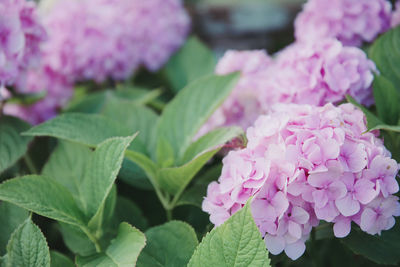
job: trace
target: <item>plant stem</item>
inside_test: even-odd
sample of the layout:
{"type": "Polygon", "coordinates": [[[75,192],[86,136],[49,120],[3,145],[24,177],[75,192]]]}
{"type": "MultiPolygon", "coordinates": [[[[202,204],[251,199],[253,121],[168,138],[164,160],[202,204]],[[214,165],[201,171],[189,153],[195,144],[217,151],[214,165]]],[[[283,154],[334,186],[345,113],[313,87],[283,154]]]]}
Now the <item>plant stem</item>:
{"type": "Polygon", "coordinates": [[[38,174],[38,172],[32,160],[28,154],[29,153],[25,154],[24,159],[25,162],[27,167],[31,174],[38,174]]]}
{"type": "Polygon", "coordinates": [[[172,216],[172,209],[166,209],[166,213],[167,221],[171,221],[173,217],[172,216]]]}
{"type": "Polygon", "coordinates": [[[99,253],[101,252],[101,247],[96,237],[93,235],[92,234],[89,229],[85,227],[81,227],[82,230],[88,237],[93,243],[95,246],[96,252],[99,253]]]}

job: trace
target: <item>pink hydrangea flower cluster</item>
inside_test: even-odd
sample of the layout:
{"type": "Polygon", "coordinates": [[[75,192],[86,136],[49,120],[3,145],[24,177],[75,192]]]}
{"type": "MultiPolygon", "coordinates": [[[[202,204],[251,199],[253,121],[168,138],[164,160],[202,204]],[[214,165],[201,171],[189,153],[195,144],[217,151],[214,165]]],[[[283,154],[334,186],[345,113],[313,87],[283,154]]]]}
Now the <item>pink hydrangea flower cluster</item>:
{"type": "Polygon", "coordinates": [[[240,126],[244,129],[252,125],[259,115],[268,113],[271,106],[277,103],[286,103],[309,104],[320,106],[330,102],[336,103],[343,100],[347,93],[363,104],[368,106],[374,103],[371,87],[376,69],[375,65],[362,50],[356,47],[344,46],[337,39],[325,39],[315,43],[296,43],[281,51],[273,61],[264,51],[228,51],[218,64],[216,70],[217,74],[225,74],[241,70],[242,74],[238,83],[231,94],[210,118],[198,133],[198,137],[218,127],[235,125],[240,126]]]}
{"type": "Polygon", "coordinates": [[[325,39],[315,43],[294,43],[282,51],[278,54],[275,66],[266,83],[267,93],[264,102],[269,103],[283,103],[311,104],[321,106],[330,102],[336,103],[343,100],[346,94],[353,96],[359,103],[369,106],[374,102],[371,88],[376,68],[374,62],[368,59],[364,51],[356,47],[345,46],[340,42],[335,39],[325,39]]]}
{"type": "Polygon", "coordinates": [[[396,27],[396,26],[400,25],[400,1],[397,1],[395,5],[395,10],[393,11],[391,21],[391,25],[392,27],[396,27]]]}
{"type": "Polygon", "coordinates": [[[27,76],[26,83],[17,90],[21,93],[38,93],[44,91],[46,92],[45,97],[39,101],[30,105],[22,105],[6,103],[3,110],[5,114],[16,116],[28,121],[33,124],[37,124],[56,116],[59,111],[65,106],[73,94],[73,86],[65,77],[55,72],[47,66],[41,66],[40,68],[34,71],[30,71],[27,76]]]}
{"type": "Polygon", "coordinates": [[[38,65],[40,57],[40,43],[46,39],[46,33],[43,27],[39,22],[36,12],[36,7],[34,1],[16,0],[2,0],[0,3],[0,87],[15,85],[14,84],[19,78],[21,80],[28,68],[38,65]]]}
{"type": "Polygon", "coordinates": [[[394,195],[399,189],[396,177],[399,168],[397,163],[383,144],[372,132],[366,133],[365,118],[362,112],[350,104],[343,104],[338,107],[328,104],[322,107],[292,104],[277,104],[269,115],[260,117],[247,131],[248,144],[246,148],[230,152],[223,160],[223,168],[219,181],[211,183],[203,203],[203,210],[210,214],[210,220],[216,225],[220,225],[243,206],[252,197],[252,214],[269,250],[272,254],[278,254],[284,251],[292,260],[299,257],[305,252],[305,242],[308,238],[313,227],[317,226],[320,220],[333,223],[335,237],[346,237],[351,229],[351,222],[357,223],[364,232],[374,235],[391,228],[395,222],[394,216],[400,216],[400,204],[394,195]]]}
{"type": "Polygon", "coordinates": [[[50,39],[44,49],[48,56],[46,62],[52,69],[74,81],[87,80],[93,80],[101,82],[108,78],[119,80],[128,78],[140,65],[144,65],[151,71],[157,70],[166,62],[169,57],[184,41],[189,29],[189,18],[180,0],[84,0],[80,1],[74,0],[59,0],[47,14],[44,21],[49,30],[50,39]]]}
{"type": "Polygon", "coordinates": [[[209,131],[219,127],[236,125],[246,129],[251,126],[258,116],[264,112],[264,106],[261,100],[260,96],[263,92],[262,84],[260,82],[267,69],[272,65],[272,60],[265,51],[260,50],[246,51],[237,51],[231,50],[226,52],[224,56],[219,61],[216,67],[216,74],[225,75],[234,72],[241,71],[241,76],[236,86],[233,90],[231,94],[202,127],[196,136],[201,136],[209,131]]]}
{"type": "Polygon", "coordinates": [[[317,41],[323,38],[330,37],[336,38],[346,45],[360,46],[364,42],[370,42],[374,40],[378,34],[382,33],[390,28],[391,12],[391,4],[386,0],[309,0],[304,6],[303,10],[296,19],[295,24],[295,31],[296,39],[300,41],[317,41]]]}

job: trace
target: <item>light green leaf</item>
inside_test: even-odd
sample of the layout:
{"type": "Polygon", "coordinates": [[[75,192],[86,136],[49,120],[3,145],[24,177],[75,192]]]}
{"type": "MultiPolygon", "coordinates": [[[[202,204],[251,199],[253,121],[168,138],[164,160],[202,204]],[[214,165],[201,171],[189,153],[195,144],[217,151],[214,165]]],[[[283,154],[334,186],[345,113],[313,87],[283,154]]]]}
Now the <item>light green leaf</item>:
{"type": "Polygon", "coordinates": [[[185,152],[180,162],[182,164],[186,163],[194,158],[198,155],[208,150],[217,148],[223,145],[227,142],[238,136],[244,132],[240,127],[227,127],[225,128],[220,128],[212,131],[199,138],[198,140],[191,144],[185,152]]]}
{"type": "Polygon", "coordinates": [[[99,213],[113,185],[119,171],[121,167],[125,151],[135,137],[134,135],[130,137],[117,137],[108,139],[99,145],[90,159],[86,168],[84,177],[80,184],[85,213],[89,218],[93,217],[98,211],[99,213]]]}
{"type": "Polygon", "coordinates": [[[81,195],[83,195],[81,186],[81,182],[83,178],[86,166],[93,153],[88,147],[78,144],[66,141],[60,141],[42,170],[42,175],[52,178],[62,185],[69,189],[69,190],[74,197],[77,203],[82,203],[81,195]]]}
{"type": "Polygon", "coordinates": [[[198,242],[195,232],[191,226],[183,222],[177,221],[172,221],[163,225],[152,228],[145,232],[148,241],[146,246],[143,250],[139,257],[137,265],[139,267],[145,267],[149,266],[160,267],[175,267],[186,266],[190,258],[198,243],[198,242]]]}
{"type": "Polygon", "coordinates": [[[177,92],[191,82],[203,76],[211,74],[214,72],[216,61],[215,57],[212,51],[208,48],[196,37],[191,37],[177,53],[171,57],[166,66],[164,72],[173,90],[177,92]]]}
{"type": "Polygon", "coordinates": [[[159,140],[158,139],[157,154],[157,160],[158,166],[162,168],[165,167],[169,167],[173,165],[175,160],[174,157],[174,153],[173,149],[169,143],[161,136],[159,140]]]}
{"type": "Polygon", "coordinates": [[[32,223],[29,217],[24,223],[20,225],[12,235],[10,240],[7,246],[7,266],[10,267],[18,266],[41,267],[50,266],[50,255],[46,240],[44,236],[38,227],[32,223]]]}
{"type": "Polygon", "coordinates": [[[359,254],[377,263],[382,264],[387,264],[394,265],[400,262],[400,242],[399,244],[400,236],[400,224],[399,220],[396,220],[396,224],[392,229],[382,232],[381,236],[375,235],[370,235],[362,231],[358,228],[353,228],[350,234],[345,238],[341,241],[350,248],[354,253],[359,254]]]}
{"type": "Polygon", "coordinates": [[[0,205],[0,255],[4,255],[6,253],[5,249],[11,235],[14,231],[18,225],[22,224],[29,216],[29,212],[26,210],[14,205],[7,202],[1,202],[0,205]]]}
{"type": "Polygon", "coordinates": [[[377,39],[369,49],[369,56],[375,63],[380,73],[392,83],[400,92],[400,68],[399,64],[400,60],[400,51],[399,47],[400,41],[400,27],[395,27],[397,28],[392,29],[385,33],[377,39]]]}
{"type": "Polygon", "coordinates": [[[22,134],[26,136],[49,136],[86,145],[94,147],[109,138],[119,136],[130,136],[132,133],[124,126],[101,115],[93,114],[67,113],[34,127],[22,134]]]}
{"type": "Polygon", "coordinates": [[[6,169],[14,164],[20,158],[26,153],[29,143],[32,139],[31,137],[21,136],[20,133],[29,129],[30,125],[22,120],[13,117],[5,116],[0,117],[0,173],[6,169]]]}
{"type": "Polygon", "coordinates": [[[66,256],[56,251],[51,251],[50,254],[51,263],[51,267],[73,267],[75,266],[72,260],[70,259],[66,256]]]}
{"type": "Polygon", "coordinates": [[[8,180],[0,184],[0,200],[7,201],[41,215],[52,219],[79,226],[86,225],[86,221],[85,217],[76,204],[73,197],[69,191],[53,179],[43,176],[31,175],[8,180]]]}
{"type": "Polygon", "coordinates": [[[258,267],[270,266],[270,262],[268,256],[268,252],[260,233],[252,217],[250,204],[248,203],[239,211],[230,218],[222,225],[214,229],[204,237],[202,241],[194,253],[188,265],[190,267],[202,266],[237,267],[241,266],[245,267],[249,266],[258,267]]]}
{"type": "Polygon", "coordinates": [[[377,75],[374,80],[374,88],[373,90],[375,102],[379,118],[386,124],[393,125],[397,125],[399,120],[400,112],[400,91],[397,90],[392,83],[383,76],[377,75]]]}
{"type": "Polygon", "coordinates": [[[219,148],[206,152],[198,156],[191,161],[179,167],[164,168],[159,171],[157,177],[157,182],[160,187],[172,195],[180,194],[186,187],[201,168],[219,151],[219,148]]]}
{"type": "Polygon", "coordinates": [[[157,130],[158,141],[162,136],[170,144],[174,151],[175,158],[180,158],[192,142],[194,137],[200,128],[230,93],[236,83],[239,75],[236,73],[224,76],[209,76],[201,78],[192,83],[183,89],[165,108],[160,118],[157,130]]]}
{"type": "Polygon", "coordinates": [[[118,236],[114,239],[106,250],[105,253],[87,257],[78,257],[76,262],[78,266],[83,267],[125,267],[134,266],[141,251],[146,244],[146,240],[145,235],[138,230],[127,223],[121,223],[118,232],[118,236]]]}

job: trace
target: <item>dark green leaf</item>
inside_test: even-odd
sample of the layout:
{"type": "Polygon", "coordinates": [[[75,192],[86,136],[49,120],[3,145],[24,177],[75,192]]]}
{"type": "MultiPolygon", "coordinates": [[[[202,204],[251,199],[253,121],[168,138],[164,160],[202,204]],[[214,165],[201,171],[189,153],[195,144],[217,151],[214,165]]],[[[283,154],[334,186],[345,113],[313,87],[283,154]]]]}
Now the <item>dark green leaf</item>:
{"type": "Polygon", "coordinates": [[[156,266],[163,267],[175,267],[186,266],[190,258],[198,243],[196,235],[192,227],[184,222],[176,221],[172,221],[163,225],[152,228],[145,232],[148,241],[146,246],[143,250],[139,257],[137,265],[139,267],[156,266]]]}
{"type": "Polygon", "coordinates": [[[375,102],[379,118],[386,124],[391,125],[397,125],[399,120],[400,112],[400,91],[396,89],[392,83],[383,76],[376,75],[374,82],[374,91],[373,89],[375,102]]]}
{"type": "Polygon", "coordinates": [[[29,212],[26,210],[12,204],[3,201],[0,205],[0,255],[4,255],[6,253],[5,249],[11,235],[17,227],[25,221],[29,216],[29,212]]]}
{"type": "Polygon", "coordinates": [[[50,253],[51,263],[51,267],[73,267],[75,266],[72,260],[60,253],[55,251],[51,251],[50,253]]]}
{"type": "Polygon", "coordinates": [[[31,137],[21,136],[20,133],[25,131],[29,129],[30,125],[22,120],[13,117],[5,116],[0,117],[0,173],[6,169],[11,166],[20,158],[26,153],[29,143],[32,139],[31,137]]]}

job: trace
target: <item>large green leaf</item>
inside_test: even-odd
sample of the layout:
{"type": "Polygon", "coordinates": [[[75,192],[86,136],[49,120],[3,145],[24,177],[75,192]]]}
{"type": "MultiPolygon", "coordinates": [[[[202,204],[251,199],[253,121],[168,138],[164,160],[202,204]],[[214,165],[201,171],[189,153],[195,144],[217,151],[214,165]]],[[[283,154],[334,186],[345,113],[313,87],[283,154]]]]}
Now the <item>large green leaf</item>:
{"type": "Polygon", "coordinates": [[[213,150],[205,152],[199,155],[195,158],[189,162],[179,167],[164,168],[159,171],[157,177],[157,184],[164,190],[173,195],[181,193],[186,187],[201,168],[219,151],[219,148],[213,150]]]}
{"type": "Polygon", "coordinates": [[[14,205],[7,202],[2,202],[0,205],[0,255],[4,255],[6,253],[5,249],[11,235],[15,231],[16,227],[23,223],[29,216],[29,212],[26,210],[14,205]]]}
{"type": "Polygon", "coordinates": [[[175,158],[180,158],[184,153],[190,144],[200,128],[230,93],[236,83],[239,75],[236,73],[224,76],[209,76],[201,78],[192,83],[183,89],[165,108],[160,118],[157,131],[158,140],[162,137],[170,144],[174,151],[175,158]]]}
{"type": "Polygon", "coordinates": [[[141,251],[146,244],[146,240],[145,235],[138,230],[127,223],[121,223],[118,231],[118,235],[111,243],[104,253],[91,256],[87,257],[79,257],[78,255],[76,262],[79,267],[123,267],[134,266],[141,251]]]}
{"type": "Polygon", "coordinates": [[[123,101],[132,105],[137,105],[144,104],[150,101],[155,98],[160,94],[160,90],[149,90],[141,88],[129,88],[123,87],[116,90],[106,90],[101,92],[93,93],[87,95],[71,104],[66,111],[69,112],[97,113],[100,113],[106,108],[110,101],[117,100],[123,101]]]}
{"type": "Polygon", "coordinates": [[[30,218],[20,225],[12,235],[10,240],[7,246],[7,262],[6,266],[12,267],[17,266],[42,267],[50,267],[50,255],[46,240],[44,236],[38,227],[32,223],[30,218]]]}
{"type": "Polygon", "coordinates": [[[143,266],[144,267],[150,266],[159,267],[175,267],[186,266],[190,258],[198,243],[196,235],[192,227],[184,222],[176,221],[172,221],[163,225],[152,228],[145,232],[148,241],[146,246],[143,250],[139,257],[137,265],[139,267],[143,266]]]}
{"type": "Polygon", "coordinates": [[[400,91],[396,89],[392,83],[383,76],[377,75],[374,81],[374,90],[373,88],[375,103],[379,118],[385,123],[391,125],[397,125],[399,121],[400,113],[400,91]]]}
{"type": "Polygon", "coordinates": [[[157,166],[152,160],[145,155],[141,153],[135,151],[127,150],[125,153],[126,158],[135,163],[141,168],[143,169],[153,185],[154,186],[158,185],[156,184],[157,166]]]}
{"type": "Polygon", "coordinates": [[[241,266],[245,267],[249,266],[256,267],[270,266],[268,256],[268,252],[260,233],[252,217],[250,204],[248,203],[239,211],[230,218],[222,225],[214,229],[204,237],[202,241],[194,253],[188,265],[190,267],[202,266],[237,267],[241,266]]]}
{"type": "Polygon", "coordinates": [[[51,267],[75,267],[73,261],[66,256],[60,253],[55,251],[51,251],[50,253],[51,263],[51,267]]]}
{"type": "Polygon", "coordinates": [[[34,127],[23,133],[23,135],[30,136],[49,136],[82,144],[94,147],[109,138],[119,136],[130,136],[132,133],[124,126],[116,122],[101,115],[93,114],[67,113],[34,127]]]}
{"type": "Polygon", "coordinates": [[[59,183],[68,188],[78,203],[82,203],[81,195],[83,195],[81,186],[81,182],[83,178],[86,166],[93,153],[87,146],[82,145],[66,141],[60,141],[42,170],[42,175],[55,179],[59,183]]]}
{"type": "Polygon", "coordinates": [[[380,73],[386,78],[394,84],[400,92],[400,64],[399,66],[400,58],[400,27],[397,27],[391,30],[390,30],[377,39],[370,48],[369,52],[369,56],[375,63],[380,73]]]}
{"type": "Polygon", "coordinates": [[[212,131],[199,138],[196,142],[192,143],[185,152],[182,158],[179,163],[183,164],[188,162],[200,154],[208,150],[214,149],[223,145],[227,142],[238,136],[243,133],[242,128],[238,127],[227,127],[223,128],[220,128],[212,131]]]}
{"type": "Polygon", "coordinates": [[[113,216],[113,225],[117,226],[118,225],[122,222],[126,222],[136,227],[140,230],[144,230],[148,227],[148,223],[146,218],[143,214],[139,207],[133,202],[127,198],[126,198],[122,196],[118,196],[114,215],[113,216]]]}
{"type": "Polygon", "coordinates": [[[0,173],[6,169],[11,166],[20,158],[26,153],[29,143],[32,139],[31,137],[21,136],[20,133],[29,129],[30,125],[23,121],[19,119],[13,117],[5,116],[0,117],[0,173]]]}
{"type": "Polygon", "coordinates": [[[135,136],[130,137],[116,137],[108,139],[99,145],[89,161],[80,185],[85,213],[89,218],[95,215],[102,207],[113,185],[121,166],[125,151],[134,138],[135,136]]]}
{"type": "Polygon", "coordinates": [[[173,56],[171,58],[165,67],[164,72],[173,90],[177,92],[185,86],[196,79],[206,75],[212,74],[214,71],[216,60],[213,52],[209,49],[196,37],[190,37],[183,47],[173,56]]]}
{"type": "Polygon", "coordinates": [[[352,229],[351,233],[341,241],[346,245],[357,254],[360,254],[369,259],[377,263],[382,264],[389,264],[394,265],[400,262],[400,253],[399,255],[400,247],[400,223],[397,219],[395,226],[391,229],[387,231],[382,232],[381,236],[375,235],[370,235],[362,231],[357,227],[352,229]]]}
{"type": "Polygon", "coordinates": [[[79,226],[86,226],[86,218],[76,204],[72,195],[67,189],[55,181],[54,179],[43,176],[31,175],[8,180],[0,184],[0,200],[7,201],[41,215],[67,223],[79,226]]]}

